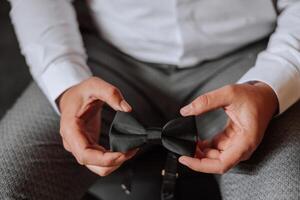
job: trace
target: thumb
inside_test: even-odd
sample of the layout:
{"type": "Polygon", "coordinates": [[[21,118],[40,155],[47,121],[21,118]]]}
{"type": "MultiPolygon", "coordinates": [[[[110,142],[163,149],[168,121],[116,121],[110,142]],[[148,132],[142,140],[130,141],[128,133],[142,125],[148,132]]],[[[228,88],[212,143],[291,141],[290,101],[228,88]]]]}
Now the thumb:
{"type": "Polygon", "coordinates": [[[93,78],[92,80],[93,84],[89,84],[88,87],[88,96],[91,97],[98,99],[106,103],[115,110],[124,111],[124,112],[128,112],[132,110],[131,106],[128,103],[124,98],[119,89],[107,82],[101,79],[97,78],[93,78]]]}
{"type": "Polygon", "coordinates": [[[218,89],[204,94],[198,97],[192,101],[192,102],[185,106],[180,109],[180,112],[182,116],[198,115],[207,112],[221,107],[225,107],[231,104],[232,100],[233,92],[232,90],[233,86],[225,86],[223,87],[218,89]]]}

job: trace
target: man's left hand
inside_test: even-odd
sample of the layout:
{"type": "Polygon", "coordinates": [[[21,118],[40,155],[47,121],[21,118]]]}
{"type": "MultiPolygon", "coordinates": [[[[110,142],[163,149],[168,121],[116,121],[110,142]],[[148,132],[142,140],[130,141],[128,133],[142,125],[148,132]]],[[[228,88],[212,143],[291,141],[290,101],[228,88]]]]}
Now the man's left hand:
{"type": "Polygon", "coordinates": [[[179,157],[179,162],[194,170],[199,172],[223,174],[236,165],[241,161],[248,160],[260,143],[264,135],[266,129],[270,121],[278,109],[278,101],[275,93],[270,86],[261,82],[257,82],[253,84],[248,83],[229,85],[202,95],[198,97],[185,107],[181,108],[180,112],[183,116],[200,115],[208,111],[219,108],[223,108],[229,118],[227,125],[224,130],[209,141],[198,141],[196,153],[194,158],[185,156],[179,157]]]}

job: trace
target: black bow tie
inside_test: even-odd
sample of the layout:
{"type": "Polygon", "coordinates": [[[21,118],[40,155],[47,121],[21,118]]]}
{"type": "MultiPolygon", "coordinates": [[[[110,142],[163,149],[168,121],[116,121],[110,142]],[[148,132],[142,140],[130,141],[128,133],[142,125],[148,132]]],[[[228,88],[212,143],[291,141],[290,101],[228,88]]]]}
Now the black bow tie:
{"type": "Polygon", "coordinates": [[[196,126],[195,117],[183,117],[171,120],[162,127],[144,128],[131,114],[123,112],[117,112],[111,125],[109,134],[110,140],[110,147],[112,151],[126,152],[128,150],[140,147],[146,144],[160,144],[170,151],[180,155],[194,156],[196,146],[197,138],[197,130],[196,126]]]}

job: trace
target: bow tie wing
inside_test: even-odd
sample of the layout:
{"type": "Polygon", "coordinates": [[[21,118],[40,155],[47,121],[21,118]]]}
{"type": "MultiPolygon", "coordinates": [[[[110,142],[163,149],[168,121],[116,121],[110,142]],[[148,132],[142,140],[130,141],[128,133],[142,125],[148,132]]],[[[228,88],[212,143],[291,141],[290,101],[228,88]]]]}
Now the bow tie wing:
{"type": "Polygon", "coordinates": [[[162,143],[164,147],[171,151],[180,155],[194,156],[196,147],[197,137],[197,130],[196,126],[195,117],[184,117],[182,118],[178,118],[170,121],[163,127],[162,136],[162,143]]]}
{"type": "Polygon", "coordinates": [[[118,111],[115,116],[110,128],[109,134],[110,142],[110,147],[112,151],[125,152],[132,149],[142,146],[147,140],[147,134],[145,128],[133,117],[128,113],[118,111]]]}

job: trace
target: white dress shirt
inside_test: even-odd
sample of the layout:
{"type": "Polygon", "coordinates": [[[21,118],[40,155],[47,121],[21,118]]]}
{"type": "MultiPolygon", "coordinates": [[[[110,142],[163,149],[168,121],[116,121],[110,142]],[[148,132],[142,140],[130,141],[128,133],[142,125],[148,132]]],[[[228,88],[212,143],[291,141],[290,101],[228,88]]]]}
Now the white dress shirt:
{"type": "MultiPolygon", "coordinates": [[[[217,58],[231,51],[267,36],[272,33],[267,49],[258,56],[255,66],[242,77],[239,82],[244,82],[252,80],[262,81],[272,87],[278,98],[280,114],[300,98],[300,0],[280,0],[275,4],[273,0],[169,0],[91,0],[87,1],[98,29],[103,38],[124,52],[140,60],[149,62],[178,65],[180,67],[189,67],[206,60],[217,58]]],[[[70,87],[81,82],[92,75],[86,63],[86,56],[71,0],[10,0],[12,7],[11,16],[21,48],[22,53],[25,57],[28,65],[33,76],[56,110],[55,101],[60,94],[70,87]]]]}

